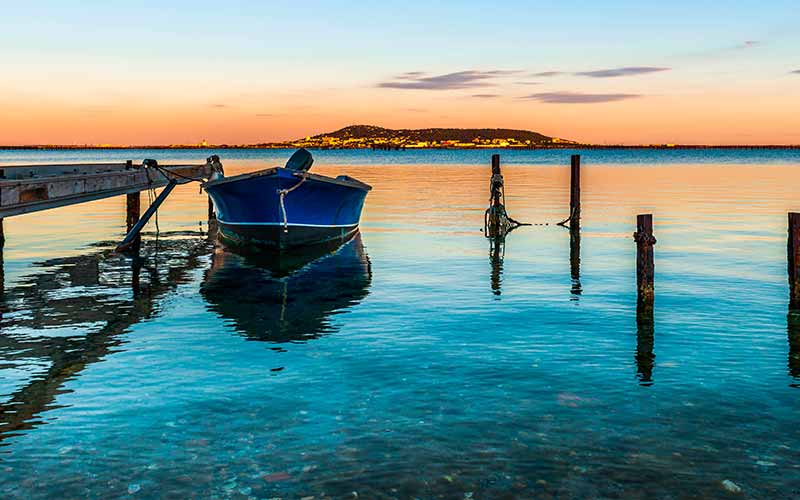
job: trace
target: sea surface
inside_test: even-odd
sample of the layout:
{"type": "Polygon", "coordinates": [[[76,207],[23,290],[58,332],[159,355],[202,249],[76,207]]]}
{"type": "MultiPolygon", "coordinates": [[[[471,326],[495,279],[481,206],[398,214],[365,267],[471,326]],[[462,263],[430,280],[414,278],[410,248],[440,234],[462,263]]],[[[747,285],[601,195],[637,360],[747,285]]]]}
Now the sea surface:
{"type": "MultiPolygon", "coordinates": [[[[481,151],[315,151],[317,174],[350,175],[371,184],[358,237],[335,252],[279,270],[261,259],[241,257],[218,246],[207,220],[207,198],[194,183],[179,187],[147,227],[139,259],[112,252],[125,233],[125,196],[6,219],[0,327],[0,498],[249,498],[484,499],[507,498],[800,498],[800,315],[789,312],[786,255],[786,212],[799,210],[800,150],[688,150],[501,151],[508,212],[514,219],[535,224],[515,230],[498,246],[483,237],[483,219],[488,200],[491,150],[481,151]],[[637,318],[633,232],[640,213],[653,213],[655,224],[656,297],[652,324],[637,318]],[[569,155],[582,153],[582,228],[579,246],[557,222],[569,215],[569,155]]],[[[202,163],[213,150],[0,151],[0,165],[157,159],[161,163],[202,163]]],[[[223,150],[218,153],[229,175],[283,164],[290,150],[223,150]]]]}

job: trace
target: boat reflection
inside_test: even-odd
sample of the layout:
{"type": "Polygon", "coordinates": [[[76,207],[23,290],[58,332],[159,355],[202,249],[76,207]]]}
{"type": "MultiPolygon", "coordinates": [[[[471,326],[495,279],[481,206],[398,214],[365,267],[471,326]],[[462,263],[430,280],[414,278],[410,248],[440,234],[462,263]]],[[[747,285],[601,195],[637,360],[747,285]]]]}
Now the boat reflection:
{"type": "Polygon", "coordinates": [[[196,232],[183,233],[163,233],[161,238],[145,241],[141,245],[141,256],[125,256],[112,251],[114,242],[97,245],[106,249],[98,249],[91,253],[72,257],[51,259],[34,264],[35,272],[21,278],[3,290],[0,308],[3,313],[0,323],[0,379],[8,375],[14,388],[11,394],[0,394],[0,447],[8,437],[33,428],[43,423],[42,413],[55,408],[57,395],[65,393],[64,384],[78,377],[89,365],[101,361],[124,343],[124,335],[132,325],[157,315],[161,299],[182,284],[190,282],[193,270],[203,267],[213,244],[209,238],[198,238],[196,232]],[[23,374],[19,368],[41,367],[36,371],[23,374]]]}
{"type": "Polygon", "coordinates": [[[200,289],[210,310],[231,321],[234,328],[248,339],[278,343],[306,341],[334,331],[330,317],[361,301],[368,293],[371,281],[371,266],[358,232],[351,240],[340,246],[324,246],[299,254],[263,254],[244,256],[218,247],[214,253],[211,266],[200,289]]]}

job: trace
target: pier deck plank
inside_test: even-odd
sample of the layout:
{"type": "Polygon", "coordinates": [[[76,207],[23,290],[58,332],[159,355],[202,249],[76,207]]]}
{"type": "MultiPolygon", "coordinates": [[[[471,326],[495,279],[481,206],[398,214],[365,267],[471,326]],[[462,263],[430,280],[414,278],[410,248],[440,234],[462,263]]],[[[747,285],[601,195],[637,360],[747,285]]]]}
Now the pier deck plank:
{"type": "MultiPolygon", "coordinates": [[[[153,168],[136,167],[123,163],[119,164],[81,164],[6,166],[0,167],[0,218],[8,217],[111,197],[165,186],[169,180],[166,175],[153,168]]],[[[183,177],[198,178],[208,178],[212,173],[211,163],[193,165],[164,165],[159,167],[166,171],[183,177]]],[[[183,184],[191,181],[185,178],[177,177],[178,183],[183,184]]]]}

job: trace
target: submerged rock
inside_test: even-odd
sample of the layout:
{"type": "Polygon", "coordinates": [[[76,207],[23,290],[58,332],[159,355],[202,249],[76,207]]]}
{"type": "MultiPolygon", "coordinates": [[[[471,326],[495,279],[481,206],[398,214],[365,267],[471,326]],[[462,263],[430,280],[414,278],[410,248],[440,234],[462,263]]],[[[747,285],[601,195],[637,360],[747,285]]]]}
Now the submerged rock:
{"type": "Polygon", "coordinates": [[[732,481],[726,479],[722,481],[722,485],[725,490],[732,493],[741,493],[742,489],[737,484],[732,481]]]}

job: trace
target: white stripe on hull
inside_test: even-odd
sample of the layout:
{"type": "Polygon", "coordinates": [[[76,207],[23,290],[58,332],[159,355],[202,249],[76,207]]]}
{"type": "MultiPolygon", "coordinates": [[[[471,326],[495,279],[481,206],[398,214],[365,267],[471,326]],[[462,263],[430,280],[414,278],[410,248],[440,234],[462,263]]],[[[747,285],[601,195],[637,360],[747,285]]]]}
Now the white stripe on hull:
{"type": "MultiPolygon", "coordinates": [[[[229,222],[219,219],[218,220],[220,223],[228,225],[253,226],[283,226],[285,223],[279,222],[229,222]]],[[[331,225],[309,224],[291,223],[285,224],[289,227],[295,226],[308,227],[322,227],[326,228],[345,227],[353,227],[358,225],[358,223],[350,224],[331,225]]]]}

